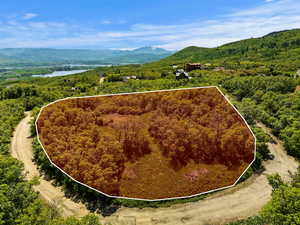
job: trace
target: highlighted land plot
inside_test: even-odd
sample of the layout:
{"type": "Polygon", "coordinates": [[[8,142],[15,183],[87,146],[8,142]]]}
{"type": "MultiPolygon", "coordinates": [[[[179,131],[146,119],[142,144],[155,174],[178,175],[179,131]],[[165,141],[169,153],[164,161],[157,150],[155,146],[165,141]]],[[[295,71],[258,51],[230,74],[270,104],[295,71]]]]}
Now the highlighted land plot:
{"type": "Polygon", "coordinates": [[[102,96],[70,98],[60,100],[43,107],[37,119],[36,124],[39,140],[52,163],[69,176],[76,181],[108,196],[149,200],[157,200],[188,197],[232,186],[236,183],[241,176],[255,159],[255,137],[243,118],[227,100],[217,87],[206,87],[163,91],[123,94],[102,96]]]}

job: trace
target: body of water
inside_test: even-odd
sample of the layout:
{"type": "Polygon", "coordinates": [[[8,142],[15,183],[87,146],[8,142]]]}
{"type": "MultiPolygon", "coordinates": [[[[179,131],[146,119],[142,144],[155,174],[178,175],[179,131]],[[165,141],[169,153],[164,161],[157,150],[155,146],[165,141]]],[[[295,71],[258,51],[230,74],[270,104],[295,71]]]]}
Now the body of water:
{"type": "Polygon", "coordinates": [[[113,65],[109,64],[65,64],[61,66],[77,67],[110,67],[113,65]]]}
{"type": "Polygon", "coordinates": [[[76,74],[81,73],[88,71],[89,70],[71,70],[69,71],[55,71],[51,73],[47,74],[42,74],[32,75],[32,77],[52,77],[63,76],[76,74]]]}

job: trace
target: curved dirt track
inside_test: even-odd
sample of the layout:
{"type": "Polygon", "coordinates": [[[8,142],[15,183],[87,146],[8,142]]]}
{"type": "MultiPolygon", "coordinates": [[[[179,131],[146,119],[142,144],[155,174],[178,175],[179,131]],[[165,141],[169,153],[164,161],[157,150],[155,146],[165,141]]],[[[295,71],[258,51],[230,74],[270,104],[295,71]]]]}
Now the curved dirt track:
{"type": "MultiPolygon", "coordinates": [[[[295,172],[297,168],[298,164],[294,159],[286,154],[281,143],[277,138],[270,134],[270,130],[260,123],[259,125],[278,143],[274,144],[269,143],[269,148],[275,159],[263,163],[266,169],[263,174],[254,176],[246,181],[232,188],[211,195],[207,199],[192,203],[180,204],[167,208],[154,209],[150,208],[141,209],[133,208],[121,208],[116,213],[109,217],[101,218],[102,224],[134,225],[167,224],[171,225],[184,224],[192,225],[211,224],[223,224],[227,222],[248,217],[257,214],[262,207],[271,199],[272,188],[269,184],[265,175],[277,173],[281,175],[284,180],[289,181],[289,172],[295,172]]],[[[28,123],[30,120],[30,116],[28,112],[25,119],[23,119],[17,127],[12,142],[12,155],[23,162],[28,179],[39,175],[37,168],[32,161],[32,151],[30,135],[30,127],[28,123]]],[[[51,182],[44,180],[41,176],[39,185],[35,186],[35,190],[40,192],[41,197],[58,206],[65,216],[73,215],[80,216],[87,214],[88,211],[83,204],[73,202],[73,201],[64,197],[64,194],[60,187],[54,187],[51,182]]]]}
{"type": "MultiPolygon", "coordinates": [[[[29,123],[31,118],[29,113],[26,113],[26,117],[19,123],[15,131],[11,144],[11,150],[12,156],[16,158],[24,163],[24,171],[26,175],[26,179],[31,179],[35,177],[39,177],[40,175],[36,165],[32,161],[33,156],[32,149],[32,140],[30,137],[30,127],[29,123]]],[[[60,187],[56,187],[50,182],[40,177],[39,181],[41,181],[39,185],[34,186],[34,190],[38,191],[43,199],[47,200],[51,204],[57,205],[59,209],[62,210],[65,216],[69,216],[76,215],[81,216],[85,215],[89,212],[83,204],[76,203],[69,199],[64,197],[64,192],[60,187]]]]}

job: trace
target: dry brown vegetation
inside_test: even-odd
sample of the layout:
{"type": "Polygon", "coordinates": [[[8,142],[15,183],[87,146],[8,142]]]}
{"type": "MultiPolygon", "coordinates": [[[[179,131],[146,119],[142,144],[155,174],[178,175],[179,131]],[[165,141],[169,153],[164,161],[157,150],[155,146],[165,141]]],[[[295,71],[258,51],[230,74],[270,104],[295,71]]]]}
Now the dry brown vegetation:
{"type": "Polygon", "coordinates": [[[52,161],[59,167],[75,179],[109,195],[127,197],[147,199],[157,199],[187,196],[231,185],[234,183],[254,158],[255,141],[251,132],[241,117],[216,88],[198,88],[182,90],[121,95],[66,99],[49,105],[42,110],[37,122],[38,131],[40,140],[52,161]]]}

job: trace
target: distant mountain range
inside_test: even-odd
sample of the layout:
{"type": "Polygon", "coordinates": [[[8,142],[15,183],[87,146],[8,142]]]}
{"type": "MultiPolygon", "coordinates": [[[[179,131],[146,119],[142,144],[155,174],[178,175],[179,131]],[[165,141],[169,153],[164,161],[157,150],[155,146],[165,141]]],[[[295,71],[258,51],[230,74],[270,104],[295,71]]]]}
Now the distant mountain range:
{"type": "Polygon", "coordinates": [[[12,48],[0,49],[0,65],[13,66],[37,65],[72,64],[76,63],[81,64],[113,64],[144,63],[158,60],[163,58],[169,56],[174,53],[174,52],[159,48],[148,47],[145,47],[132,50],[112,50],[108,49],[98,50],[76,49],[62,49],[40,48],[12,48]]]}
{"type": "Polygon", "coordinates": [[[108,49],[98,50],[76,49],[62,49],[40,48],[14,48],[0,49],[0,66],[28,66],[50,65],[73,64],[129,64],[154,62],[147,66],[182,64],[189,62],[212,63],[223,65],[227,63],[243,63],[248,62],[268,64],[274,64],[285,70],[297,70],[300,66],[300,29],[294,29],[284,31],[274,32],[259,38],[251,38],[226,44],[215,48],[207,48],[191,46],[175,53],[161,48],[145,47],[132,50],[114,50],[108,49]]]}

